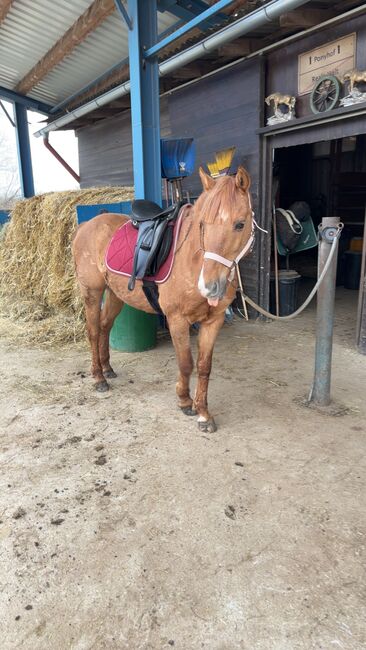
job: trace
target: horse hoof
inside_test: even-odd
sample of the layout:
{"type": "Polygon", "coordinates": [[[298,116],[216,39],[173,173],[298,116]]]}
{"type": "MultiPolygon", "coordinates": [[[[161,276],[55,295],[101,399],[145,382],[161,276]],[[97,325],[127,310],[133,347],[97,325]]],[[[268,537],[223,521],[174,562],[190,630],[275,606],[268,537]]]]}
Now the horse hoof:
{"type": "Polygon", "coordinates": [[[108,378],[112,379],[117,377],[117,375],[113,370],[111,367],[110,369],[103,371],[104,376],[107,378],[108,378]]]}
{"type": "Polygon", "coordinates": [[[194,416],[197,415],[197,411],[193,408],[190,406],[186,406],[188,407],[181,407],[181,409],[184,415],[190,416],[194,416]]]}
{"type": "Polygon", "coordinates": [[[98,381],[95,385],[95,388],[97,392],[107,392],[109,389],[109,384],[107,383],[108,382],[104,380],[99,382],[98,381]]]}
{"type": "Polygon", "coordinates": [[[202,421],[198,421],[198,427],[201,432],[209,433],[213,433],[217,431],[217,427],[213,418],[212,420],[202,421]]]}

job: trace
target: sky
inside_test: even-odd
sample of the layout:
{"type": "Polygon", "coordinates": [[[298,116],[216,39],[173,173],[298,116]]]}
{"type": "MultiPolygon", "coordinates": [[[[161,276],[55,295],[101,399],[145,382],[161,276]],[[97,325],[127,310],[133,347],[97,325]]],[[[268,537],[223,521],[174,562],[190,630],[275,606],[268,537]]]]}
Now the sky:
{"type": "MultiPolygon", "coordinates": [[[[79,188],[78,184],[73,178],[44,146],[42,137],[37,138],[32,135],[44,125],[45,116],[32,111],[28,111],[28,118],[35,189],[36,194],[52,191],[56,191],[79,188]]],[[[3,186],[7,181],[7,170],[17,169],[17,156],[15,130],[0,106],[0,163],[0,193],[3,186]]],[[[78,154],[77,139],[72,131],[51,132],[48,139],[52,145],[76,172],[78,172],[78,154]]],[[[3,101],[4,105],[11,116],[13,116],[13,107],[11,103],[3,101]]]]}

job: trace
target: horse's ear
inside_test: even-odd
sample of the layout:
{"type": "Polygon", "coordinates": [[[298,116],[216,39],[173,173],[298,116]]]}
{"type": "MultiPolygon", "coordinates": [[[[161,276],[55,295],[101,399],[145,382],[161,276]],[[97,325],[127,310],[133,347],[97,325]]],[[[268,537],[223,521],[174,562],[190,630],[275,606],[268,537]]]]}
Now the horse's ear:
{"type": "Polygon", "coordinates": [[[203,167],[199,167],[199,173],[203,187],[203,189],[207,191],[208,190],[212,188],[215,184],[215,182],[213,178],[208,174],[204,171],[203,167]]]}
{"type": "Polygon", "coordinates": [[[250,176],[243,166],[239,166],[238,169],[235,179],[236,186],[240,189],[244,191],[246,191],[249,189],[251,182],[250,176]]]}

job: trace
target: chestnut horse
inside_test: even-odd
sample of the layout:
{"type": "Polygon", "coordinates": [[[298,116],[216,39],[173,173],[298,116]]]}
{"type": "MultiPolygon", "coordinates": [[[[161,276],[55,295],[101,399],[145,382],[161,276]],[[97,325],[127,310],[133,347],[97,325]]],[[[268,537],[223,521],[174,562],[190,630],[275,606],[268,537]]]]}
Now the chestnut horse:
{"type": "MultiPolygon", "coordinates": [[[[235,262],[248,252],[253,241],[254,223],[249,191],[250,178],[244,167],[239,167],[235,176],[224,176],[214,180],[201,167],[199,171],[204,190],[193,206],[187,206],[177,244],[175,258],[171,274],[167,281],[159,286],[159,303],[167,319],[176,354],[179,370],[176,388],[179,406],[186,415],[198,415],[198,426],[201,431],[212,432],[216,430],[215,421],[208,411],[207,396],[213,349],[217,335],[224,322],[225,311],[236,296],[237,280],[234,271],[235,262]],[[190,325],[199,321],[197,372],[198,376],[195,396],[192,401],[189,386],[193,365],[190,343],[190,325]]],[[[97,390],[109,390],[106,379],[116,376],[110,364],[109,335],[114,320],[125,303],[145,312],[154,313],[141,288],[142,283],[138,281],[132,293],[128,289],[128,278],[111,272],[106,268],[105,259],[106,250],[114,232],[126,222],[128,217],[120,214],[104,213],[79,226],[73,242],[73,253],[77,277],[85,304],[86,320],[92,355],[92,374],[95,380],[97,390]],[[106,296],[101,310],[101,303],[104,291],[106,296]]]]}

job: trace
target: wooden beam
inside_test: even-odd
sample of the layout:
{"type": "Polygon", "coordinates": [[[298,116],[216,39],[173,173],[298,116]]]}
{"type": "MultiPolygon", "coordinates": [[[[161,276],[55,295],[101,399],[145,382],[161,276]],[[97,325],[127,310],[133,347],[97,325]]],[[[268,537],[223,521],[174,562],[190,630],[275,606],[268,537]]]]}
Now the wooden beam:
{"type": "Polygon", "coordinates": [[[59,63],[77,46],[109,16],[115,11],[114,0],[95,0],[90,6],[76,21],[69,29],[28,73],[18,84],[16,90],[22,94],[26,94],[59,63]]]}
{"type": "Polygon", "coordinates": [[[280,16],[280,28],[303,29],[313,27],[335,16],[334,11],[326,9],[306,8],[300,8],[286,13],[280,16]]]}
{"type": "Polygon", "coordinates": [[[184,67],[186,68],[180,68],[173,71],[171,73],[169,76],[173,79],[184,81],[193,79],[194,78],[202,76],[198,68],[192,69],[192,67],[188,66],[184,67]]]}
{"type": "Polygon", "coordinates": [[[129,107],[130,107],[130,95],[127,95],[113,101],[109,104],[110,107],[118,109],[123,110],[129,107]]]}
{"type": "Polygon", "coordinates": [[[216,57],[223,58],[233,58],[245,56],[249,54],[253,51],[253,41],[247,38],[243,38],[228,43],[219,48],[216,52],[216,57]]]}
{"type": "Polygon", "coordinates": [[[361,4],[359,0],[340,0],[342,1],[336,3],[334,7],[334,9],[337,16],[339,13],[343,13],[361,4]]]}
{"type": "Polygon", "coordinates": [[[103,119],[116,115],[120,112],[121,112],[121,109],[115,108],[109,107],[111,106],[105,106],[107,107],[103,107],[96,109],[90,113],[90,117],[93,119],[103,119]]]}
{"type": "Polygon", "coordinates": [[[200,77],[205,74],[213,70],[217,66],[207,61],[200,60],[198,61],[187,65],[181,68],[172,71],[168,77],[181,80],[186,80],[200,77]]]}
{"type": "Polygon", "coordinates": [[[10,9],[13,2],[13,0],[0,0],[0,24],[3,22],[7,15],[10,9]]]}

